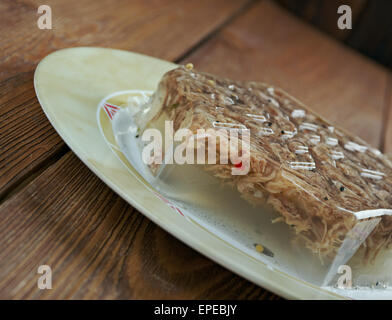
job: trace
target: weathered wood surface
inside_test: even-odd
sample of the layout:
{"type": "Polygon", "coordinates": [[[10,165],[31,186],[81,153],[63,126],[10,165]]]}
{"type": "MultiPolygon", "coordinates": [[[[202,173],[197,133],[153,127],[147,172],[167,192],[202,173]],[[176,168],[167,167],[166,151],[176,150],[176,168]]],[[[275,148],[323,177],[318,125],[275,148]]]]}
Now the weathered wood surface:
{"type": "Polygon", "coordinates": [[[243,80],[258,80],[278,85],[305,103],[321,115],[358,135],[376,147],[380,146],[382,133],[381,123],[385,109],[385,94],[390,71],[356,53],[338,42],[330,39],[281,9],[271,1],[262,1],[259,5],[245,13],[187,59],[192,61],[196,66],[214,73],[243,80]],[[230,59],[226,58],[229,53],[230,59]]]}
{"type": "MultiPolygon", "coordinates": [[[[12,47],[20,53],[13,56],[15,72],[10,62],[7,71],[1,73],[0,124],[2,154],[0,155],[1,185],[5,197],[0,205],[0,298],[17,298],[132,299],[155,298],[276,299],[276,296],[222,268],[189,248],[152,223],[117,196],[86,168],[64,145],[45,118],[36,100],[32,85],[33,68],[41,57],[56,48],[83,44],[109,46],[142,52],[171,60],[191,61],[200,69],[244,80],[261,80],[280,85],[325,116],[360,135],[375,146],[381,145],[384,138],[386,149],[392,144],[389,126],[392,117],[385,121],[386,109],[392,107],[392,102],[387,102],[389,72],[307,26],[270,1],[254,2],[244,8],[245,1],[203,1],[165,2],[166,9],[152,9],[160,23],[156,26],[144,22],[143,15],[148,6],[157,5],[154,1],[121,3],[119,30],[113,27],[115,13],[108,7],[103,10],[96,1],[89,3],[92,9],[80,8],[80,16],[73,17],[71,7],[65,4],[59,5],[64,14],[63,22],[72,27],[61,37],[51,36],[42,43],[39,50],[23,54],[22,36],[28,29],[12,31],[20,36],[0,43],[1,47],[12,47]],[[53,290],[37,290],[37,267],[43,264],[51,264],[53,272],[53,290]],[[89,12],[105,26],[95,29],[92,20],[81,19],[89,12]],[[128,25],[126,17],[133,16],[138,22],[128,25]],[[98,34],[106,28],[111,28],[105,36],[98,34]],[[168,33],[167,25],[175,25],[168,33]],[[206,21],[203,14],[210,10],[206,21]],[[187,32],[190,38],[182,36],[187,32]],[[143,39],[150,39],[145,45],[143,39]]],[[[1,3],[0,8],[21,16],[37,5],[29,0],[14,6],[10,1],[1,3]]],[[[12,56],[11,48],[2,59],[12,56]]],[[[26,48],[33,49],[31,42],[26,48]]],[[[60,35],[65,30],[56,30],[60,35]]]]}

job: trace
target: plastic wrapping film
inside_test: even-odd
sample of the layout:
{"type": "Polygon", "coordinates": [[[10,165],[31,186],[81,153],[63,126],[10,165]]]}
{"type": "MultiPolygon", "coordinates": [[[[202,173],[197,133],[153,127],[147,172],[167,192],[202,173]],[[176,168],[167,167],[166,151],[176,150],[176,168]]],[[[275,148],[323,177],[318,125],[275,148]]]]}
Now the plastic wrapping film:
{"type": "Polygon", "coordinates": [[[334,285],[339,277],[338,268],[348,264],[353,270],[353,285],[371,287],[379,283],[388,284],[391,279],[388,270],[392,261],[388,248],[391,242],[392,226],[392,186],[391,182],[392,164],[386,157],[363,141],[326,121],[279,88],[261,83],[232,81],[181,66],[164,75],[155,93],[131,93],[113,119],[113,133],[122,152],[137,171],[161,196],[181,213],[231,244],[256,256],[271,267],[317,285],[334,285]]]}

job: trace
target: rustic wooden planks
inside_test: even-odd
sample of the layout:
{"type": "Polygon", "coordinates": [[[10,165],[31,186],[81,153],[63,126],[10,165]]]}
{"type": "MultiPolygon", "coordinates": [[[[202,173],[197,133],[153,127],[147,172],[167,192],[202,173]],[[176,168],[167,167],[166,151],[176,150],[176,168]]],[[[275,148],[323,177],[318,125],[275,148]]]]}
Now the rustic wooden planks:
{"type": "Polygon", "coordinates": [[[18,73],[33,70],[36,64],[47,54],[57,49],[74,46],[99,46],[130,50],[148,54],[168,60],[175,60],[219,26],[250,1],[244,0],[228,0],[172,1],[136,0],[132,1],[122,0],[111,1],[107,0],[100,1],[88,0],[82,2],[75,0],[66,1],[52,0],[45,3],[52,8],[53,30],[40,30],[37,26],[37,9],[43,2],[36,0],[29,0],[21,2],[10,0],[3,0],[0,6],[2,14],[0,25],[2,36],[0,40],[2,67],[0,73],[0,80],[11,77],[18,73]]]}
{"type": "Polygon", "coordinates": [[[37,26],[37,9],[41,2],[31,0],[20,2],[8,0],[0,2],[1,21],[0,54],[1,67],[0,72],[0,145],[2,149],[0,155],[0,199],[6,195],[29,174],[48,164],[49,158],[62,156],[65,145],[52,128],[41,110],[33,89],[33,75],[36,64],[49,53],[57,49],[74,46],[100,46],[131,50],[170,60],[177,60],[196,44],[237,13],[248,4],[250,0],[184,1],[143,1],[102,1],[86,0],[82,4],[78,1],[47,1],[52,8],[53,30],[40,30],[37,26]]]}
{"type": "MultiPolygon", "coordinates": [[[[36,19],[27,15],[37,8],[31,3],[16,4],[10,1],[0,8],[17,16],[26,15],[28,27],[21,25],[22,29],[13,30],[17,40],[4,54],[5,67],[0,75],[4,76],[0,89],[2,94],[0,114],[1,146],[7,146],[2,153],[2,173],[0,187],[8,187],[23,181],[22,185],[0,208],[1,223],[0,232],[4,237],[0,244],[2,251],[0,261],[0,298],[7,298],[236,298],[274,298],[268,292],[236,276],[211,262],[173,238],[136,212],[95,177],[70,151],[26,187],[25,182],[39,166],[48,166],[47,159],[62,156],[67,150],[44,116],[36,100],[33,88],[33,69],[36,62],[49,52],[57,48],[85,44],[103,45],[134,50],[172,60],[177,59],[194,45],[240,9],[246,1],[204,1],[168,2],[154,12],[153,3],[143,2],[133,2],[131,7],[122,7],[116,11],[123,16],[117,21],[113,21],[113,10],[103,11],[101,5],[77,13],[73,19],[72,3],[67,6],[53,2],[53,13],[61,9],[63,26],[45,39],[44,33],[35,33],[36,41],[44,41],[40,47],[29,46],[30,55],[23,54],[22,47],[11,47],[21,45],[21,40],[36,19]],[[49,292],[36,290],[37,264],[54,264],[54,289],[49,292]],[[86,34],[94,29],[80,21],[73,26],[74,21],[92,12],[100,17],[98,23],[112,28],[94,38],[86,34]]],[[[4,21],[4,28],[12,21],[4,21]]]]}

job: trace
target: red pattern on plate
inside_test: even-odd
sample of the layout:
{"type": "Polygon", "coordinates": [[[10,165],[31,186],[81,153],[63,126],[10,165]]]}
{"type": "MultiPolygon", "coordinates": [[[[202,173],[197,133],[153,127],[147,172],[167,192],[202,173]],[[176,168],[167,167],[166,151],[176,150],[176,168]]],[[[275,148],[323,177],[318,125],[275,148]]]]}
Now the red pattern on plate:
{"type": "Polygon", "coordinates": [[[105,103],[103,107],[106,112],[106,113],[110,119],[111,120],[114,118],[112,117],[116,114],[115,113],[121,108],[119,107],[118,106],[107,103],[105,103]]]}

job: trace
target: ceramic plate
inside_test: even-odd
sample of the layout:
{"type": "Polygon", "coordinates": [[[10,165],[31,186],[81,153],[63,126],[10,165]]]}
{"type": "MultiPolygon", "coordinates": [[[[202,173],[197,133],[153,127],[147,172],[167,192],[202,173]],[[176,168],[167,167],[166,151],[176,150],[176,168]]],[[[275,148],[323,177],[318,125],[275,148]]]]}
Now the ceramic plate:
{"type": "Polygon", "coordinates": [[[165,199],[137,173],[121,152],[113,136],[111,125],[116,108],[138,92],[142,91],[148,94],[155,90],[160,79],[165,72],[177,66],[175,64],[132,52],[100,48],[82,47],[66,49],[54,52],[42,60],[36,70],[34,80],[35,88],[40,104],[51,123],[66,143],[75,153],[96,175],[125,200],[142,213],[161,227],[194,249],[235,273],[283,297],[303,299],[333,299],[346,298],[339,292],[335,292],[312,285],[269,266],[259,257],[257,252],[234,244],[227,236],[213,232],[209,226],[184,213],[165,199]]]}

